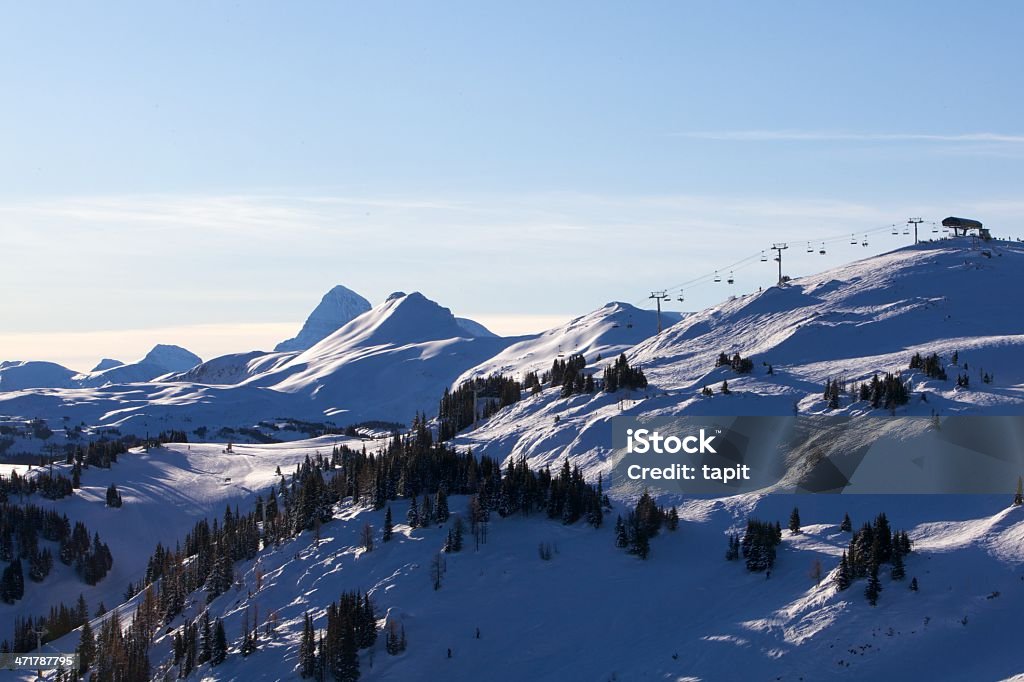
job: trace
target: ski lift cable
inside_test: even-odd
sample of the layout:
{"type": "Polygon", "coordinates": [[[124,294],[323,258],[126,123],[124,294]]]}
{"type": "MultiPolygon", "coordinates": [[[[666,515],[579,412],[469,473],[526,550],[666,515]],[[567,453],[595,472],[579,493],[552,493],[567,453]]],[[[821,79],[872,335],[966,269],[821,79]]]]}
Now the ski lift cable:
{"type": "MultiPolygon", "coordinates": [[[[727,266],[666,288],[664,290],[686,288],[691,288],[697,285],[714,281],[717,275],[721,279],[718,273],[727,270],[738,270],[752,264],[761,262],[762,250],[758,251],[727,266]]],[[[849,232],[828,237],[813,240],[821,245],[836,244],[849,241],[849,232]]],[[[889,223],[882,226],[860,232],[864,237],[883,232],[890,232],[894,223],[889,223]]],[[[639,306],[646,302],[646,298],[634,303],[639,306]]]]}

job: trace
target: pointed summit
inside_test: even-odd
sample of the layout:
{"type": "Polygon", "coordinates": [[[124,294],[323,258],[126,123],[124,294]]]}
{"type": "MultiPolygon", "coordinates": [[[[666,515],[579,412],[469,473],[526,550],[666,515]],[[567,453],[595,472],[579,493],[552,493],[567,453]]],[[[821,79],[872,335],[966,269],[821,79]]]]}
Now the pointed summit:
{"type": "Polygon", "coordinates": [[[109,358],[103,358],[90,372],[98,372],[107,370],[116,367],[124,365],[124,363],[118,360],[109,358]]]}
{"type": "Polygon", "coordinates": [[[280,343],[275,347],[275,351],[302,351],[308,349],[363,313],[371,309],[370,303],[360,295],[341,285],[337,285],[324,295],[320,302],[307,319],[297,336],[280,343]]]}

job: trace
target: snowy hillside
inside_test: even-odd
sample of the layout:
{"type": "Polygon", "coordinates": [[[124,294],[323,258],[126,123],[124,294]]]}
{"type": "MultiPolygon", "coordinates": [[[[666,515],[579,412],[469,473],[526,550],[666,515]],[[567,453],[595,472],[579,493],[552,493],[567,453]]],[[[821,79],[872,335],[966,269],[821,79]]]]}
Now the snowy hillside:
{"type": "Polygon", "coordinates": [[[466,318],[457,317],[456,321],[461,328],[471,336],[476,337],[492,337],[497,336],[483,325],[473,320],[466,318]]]}
{"type": "Polygon", "coordinates": [[[515,340],[498,337],[474,337],[469,335],[450,311],[416,292],[409,294],[396,292],[381,304],[353,320],[312,347],[274,368],[243,381],[242,386],[263,387],[288,395],[299,395],[318,406],[320,414],[350,422],[378,419],[407,422],[416,410],[432,413],[443,390],[468,367],[494,355],[515,340]]]}
{"type": "MultiPolygon", "coordinates": [[[[145,451],[138,449],[122,456],[109,470],[92,466],[83,472],[82,488],[70,497],[51,502],[37,495],[28,499],[36,505],[52,508],[100,533],[115,557],[113,569],[97,586],[89,587],[68,568],[57,562],[51,575],[41,584],[26,580],[25,597],[13,605],[0,604],[0,640],[11,637],[10,629],[13,618],[38,615],[41,603],[73,602],[81,592],[93,607],[102,602],[111,607],[121,602],[128,581],[137,581],[144,572],[148,555],[159,541],[173,547],[198,519],[221,514],[226,505],[251,505],[257,494],[278,480],[275,469],[290,470],[308,455],[330,450],[337,443],[358,441],[337,436],[304,441],[299,445],[234,445],[231,454],[224,454],[225,444],[174,444],[145,451]],[[105,489],[112,483],[117,485],[125,505],[116,510],[105,506],[105,489]]],[[[0,464],[0,475],[8,476],[13,468],[26,475],[26,467],[0,464]]],[[[70,468],[62,464],[55,469],[67,475],[70,468]]]]}
{"type": "MultiPolygon", "coordinates": [[[[498,413],[475,431],[463,434],[457,442],[494,455],[526,456],[534,465],[551,464],[566,456],[582,456],[583,466],[593,474],[610,469],[610,417],[622,415],[781,415],[830,412],[823,395],[826,379],[845,379],[848,389],[878,373],[897,372],[911,384],[910,402],[895,409],[898,415],[1021,414],[1024,408],[1024,318],[1008,312],[1007,292],[1024,291],[1024,246],[998,242],[982,249],[972,248],[969,238],[909,247],[735,299],[691,315],[656,336],[640,342],[626,353],[630,361],[642,367],[651,385],[645,390],[562,397],[550,387],[498,413]],[[941,355],[947,379],[930,378],[922,371],[908,369],[914,352],[941,355]],[[739,374],[728,366],[715,367],[722,352],[751,359],[753,371],[739,374]],[[960,373],[969,376],[969,387],[957,386],[960,373]],[[728,381],[730,395],[720,394],[721,382],[728,381]],[[715,395],[701,395],[706,385],[715,395]]],[[[844,392],[832,413],[857,415],[888,414],[844,392]]]]}
{"type": "MultiPolygon", "coordinates": [[[[189,679],[297,679],[303,614],[309,611],[318,630],[326,626],[325,608],[345,590],[366,591],[374,602],[379,630],[393,622],[407,631],[408,649],[395,657],[385,653],[384,634],[358,657],[363,680],[704,680],[741,679],[776,680],[943,679],[1000,680],[1024,671],[1016,651],[1018,615],[1024,606],[1024,510],[1007,507],[1009,496],[750,496],[682,502],[678,531],[662,530],[651,542],[651,557],[644,562],[614,546],[613,518],[626,512],[620,501],[597,530],[581,522],[566,526],[541,514],[493,518],[481,545],[468,533],[463,551],[444,554],[439,590],[432,587],[432,565],[454,520],[437,527],[411,529],[405,522],[408,501],[390,502],[396,525],[391,542],[380,541],[385,514],[343,501],[334,509],[334,520],[235,565],[236,585],[209,604],[211,618],[223,618],[228,642],[228,658],[218,666],[202,665],[189,679]],[[907,529],[914,543],[902,581],[884,575],[877,607],[866,603],[863,578],[841,593],[833,584],[835,568],[851,537],[838,524],[847,512],[857,526],[885,511],[894,529],[907,529]],[[723,558],[728,534],[741,531],[748,516],[784,522],[796,504],[804,521],[800,535],[784,531],[775,566],[768,578],[723,558]],[[241,654],[243,620],[255,613],[261,622],[273,613],[277,625],[247,658],[241,654]],[[368,522],[376,538],[372,552],[363,548],[363,528],[368,522]],[[820,581],[811,574],[816,562],[822,565],[820,581]]],[[[109,577],[87,596],[91,605],[103,594],[115,594],[156,540],[171,537],[200,512],[219,516],[225,502],[243,499],[274,480],[273,467],[288,471],[304,453],[327,452],[330,441],[241,449],[229,456],[214,446],[169,445],[167,449],[126,456],[108,472],[87,472],[94,480],[74,500],[54,503],[99,525],[102,517],[118,518],[125,538],[114,550],[119,581],[109,577]],[[96,497],[109,477],[125,487],[127,504],[119,510],[105,509],[96,497]],[[170,510],[166,526],[152,526],[157,511],[170,510]]],[[[149,655],[153,673],[179,670],[171,661],[171,635],[203,608],[205,591],[189,597],[184,612],[159,633],[149,655]]],[[[45,646],[46,651],[69,651],[77,645],[78,632],[45,646]]],[[[453,514],[467,518],[465,496],[448,500],[453,514]]],[[[138,603],[138,597],[119,609],[126,621],[138,603]]],[[[80,583],[59,588],[76,596],[80,583]]]]}
{"type": "MultiPolygon", "coordinates": [[[[955,382],[932,380],[920,373],[914,374],[914,390],[929,393],[928,405],[913,403],[908,409],[915,414],[979,412],[1017,414],[1024,408],[1024,368],[1019,361],[1024,340],[1024,317],[1007,313],[1014,295],[1024,287],[1024,245],[1001,242],[974,249],[969,237],[912,246],[861,261],[730,301],[692,316],[633,350],[631,357],[641,363],[658,389],[685,393],[722,378],[725,370],[714,371],[715,356],[720,352],[752,358],[756,370],[729,383],[750,396],[741,409],[746,413],[788,414],[797,398],[803,411],[821,411],[826,406],[804,387],[823,387],[826,378],[845,377],[848,382],[861,381],[878,372],[904,370],[913,352],[940,354],[946,360],[948,372],[955,377],[958,370],[971,376],[970,390],[959,390],[955,382]],[[773,365],[774,375],[766,375],[764,362],[773,365]],[[985,373],[995,376],[992,383],[983,382],[985,373]],[[959,367],[950,361],[956,351],[959,367]]],[[[842,409],[855,412],[864,407],[842,403],[842,409]]]]}
{"type": "MultiPolygon", "coordinates": [[[[516,343],[495,356],[465,372],[455,383],[457,385],[474,377],[481,377],[496,373],[522,377],[532,371],[539,373],[548,370],[555,359],[577,353],[582,354],[592,363],[599,356],[610,360],[657,332],[657,312],[640,309],[626,303],[611,302],[601,308],[562,325],[516,343]]],[[[679,321],[682,317],[680,313],[662,312],[662,324],[667,326],[679,321]]]]}
{"type": "Polygon", "coordinates": [[[360,295],[341,285],[337,285],[327,292],[306,320],[296,337],[283,341],[276,346],[274,350],[280,352],[306,350],[335,331],[371,308],[370,303],[360,295]]]}
{"type": "Polygon", "coordinates": [[[72,379],[77,373],[56,363],[41,361],[2,361],[0,365],[0,392],[16,391],[40,387],[68,387],[73,385],[72,379]]]}
{"type": "Polygon", "coordinates": [[[211,359],[196,366],[187,371],[166,376],[163,380],[167,382],[179,382],[218,385],[228,385],[237,384],[260,373],[277,367],[295,357],[299,351],[269,353],[262,351],[249,351],[249,352],[229,354],[211,359]]]}

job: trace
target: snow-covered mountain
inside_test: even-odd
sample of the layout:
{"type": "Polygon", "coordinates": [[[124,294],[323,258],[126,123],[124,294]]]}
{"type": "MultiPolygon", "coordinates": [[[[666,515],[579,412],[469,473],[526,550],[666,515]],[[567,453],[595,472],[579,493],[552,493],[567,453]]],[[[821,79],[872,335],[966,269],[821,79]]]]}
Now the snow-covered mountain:
{"type": "Polygon", "coordinates": [[[163,344],[157,344],[143,358],[133,363],[112,365],[105,369],[74,376],[74,384],[81,387],[95,387],[116,384],[125,384],[151,381],[168,374],[182,372],[199,365],[202,361],[198,356],[179,346],[163,344]]]}
{"type": "MultiPolygon", "coordinates": [[[[598,358],[611,359],[653,335],[657,332],[657,315],[655,311],[639,309],[627,303],[611,302],[596,310],[535,336],[529,337],[510,346],[492,358],[468,370],[456,381],[456,385],[472,378],[496,373],[522,376],[531,371],[542,372],[549,369],[555,359],[577,353],[584,355],[590,363],[598,358]]],[[[662,312],[662,325],[671,325],[683,318],[680,313],[662,312]]]]}
{"type": "Polygon", "coordinates": [[[126,364],[115,360],[104,359],[91,372],[77,373],[57,363],[38,361],[0,363],[0,392],[10,392],[36,388],[77,388],[146,382],[171,373],[184,371],[201,363],[202,359],[180,346],[158,344],[141,359],[135,362],[126,364]]]}
{"type": "Polygon", "coordinates": [[[464,372],[521,339],[470,333],[449,310],[419,294],[398,292],[304,351],[264,353],[259,351],[228,355],[202,363],[179,362],[187,371],[156,370],[152,362],[142,362],[77,377],[72,389],[0,394],[0,413],[57,419],[67,417],[74,423],[113,426],[139,434],[174,428],[188,429],[250,426],[262,420],[289,418],[320,422],[329,420],[341,425],[373,420],[408,423],[417,412],[435,414],[441,394],[464,372]]]}
{"type": "Polygon", "coordinates": [[[109,358],[103,358],[90,372],[99,372],[126,364],[121,361],[109,358]]]}
{"type": "MultiPolygon", "coordinates": [[[[733,299],[688,316],[659,335],[643,340],[626,353],[630,362],[641,366],[651,384],[645,391],[560,397],[558,390],[547,389],[504,410],[458,441],[495,456],[526,456],[534,465],[551,464],[567,455],[578,456],[585,469],[606,472],[610,466],[610,418],[617,415],[784,415],[830,411],[822,396],[827,378],[844,378],[849,387],[878,373],[901,371],[911,382],[912,401],[896,409],[899,415],[1021,414],[1024,404],[1024,316],[1008,314],[1007,295],[1024,289],[1024,246],[1005,242],[974,249],[968,238],[912,246],[733,299]],[[907,366],[914,352],[941,355],[949,378],[937,380],[907,366]],[[715,367],[721,352],[753,360],[753,372],[740,375],[727,366],[715,367]],[[969,375],[969,389],[957,385],[957,374],[969,375]],[[728,381],[731,395],[720,395],[721,382],[728,381]],[[715,391],[713,396],[701,395],[705,385],[715,391]]],[[[843,394],[836,413],[860,415],[874,412],[868,403],[843,394]]]]}
{"type": "Polygon", "coordinates": [[[383,419],[406,422],[416,410],[435,413],[437,402],[444,389],[467,368],[492,356],[516,340],[493,336],[471,336],[450,311],[418,293],[395,292],[384,302],[350,322],[310,348],[272,368],[248,378],[240,385],[267,388],[285,394],[298,395],[317,407],[320,414],[350,422],[372,419],[383,419]]]}
{"type": "Polygon", "coordinates": [[[337,285],[325,294],[320,302],[308,317],[297,335],[278,344],[274,350],[281,352],[306,350],[363,313],[371,309],[371,304],[364,298],[355,292],[341,285],[337,285]]]}
{"type": "Polygon", "coordinates": [[[76,375],[74,371],[56,363],[41,361],[2,361],[0,365],[0,392],[17,391],[34,388],[59,387],[69,387],[73,385],[72,378],[76,375]]]}

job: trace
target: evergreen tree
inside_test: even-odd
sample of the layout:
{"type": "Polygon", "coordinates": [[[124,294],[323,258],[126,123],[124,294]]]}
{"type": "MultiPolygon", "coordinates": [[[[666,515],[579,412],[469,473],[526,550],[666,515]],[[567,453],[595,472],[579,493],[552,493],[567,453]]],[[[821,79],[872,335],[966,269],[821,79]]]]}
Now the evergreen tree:
{"type": "Polygon", "coordinates": [[[456,517],[451,531],[450,552],[459,552],[463,547],[464,538],[463,537],[463,523],[461,517],[456,517]]]}
{"type": "Polygon", "coordinates": [[[79,656],[79,669],[78,674],[82,676],[92,667],[96,657],[96,642],[90,622],[87,618],[82,624],[79,642],[76,650],[79,656]]]}
{"type": "Polygon", "coordinates": [[[0,599],[5,603],[11,604],[23,597],[24,593],[24,580],[21,561],[20,557],[16,557],[4,570],[0,579],[0,599]]]}
{"type": "Polygon", "coordinates": [[[628,544],[628,538],[625,526],[621,517],[622,516],[618,516],[615,527],[615,546],[619,548],[625,548],[628,544]]]}
{"type": "Polygon", "coordinates": [[[215,666],[223,662],[227,656],[227,639],[223,623],[221,619],[217,618],[214,625],[214,630],[213,643],[211,653],[211,663],[215,666]]]}
{"type": "Polygon", "coordinates": [[[393,529],[392,513],[390,505],[389,505],[386,510],[383,528],[383,534],[382,538],[383,542],[388,542],[392,539],[393,529]]]}
{"type": "Polygon", "coordinates": [[[338,656],[337,666],[334,672],[336,682],[357,682],[360,676],[359,664],[357,652],[357,644],[353,626],[346,624],[342,628],[342,634],[338,656]]]}
{"type": "Polygon", "coordinates": [[[1018,477],[1018,482],[1016,492],[1013,503],[1014,506],[1019,506],[1024,505],[1024,477],[1018,477]]]}
{"type": "Polygon", "coordinates": [[[434,513],[436,521],[442,524],[447,522],[450,516],[450,513],[446,494],[443,487],[439,487],[435,496],[434,509],[434,513]]]}
{"type": "Polygon", "coordinates": [[[315,635],[312,616],[307,612],[304,615],[303,630],[299,652],[300,675],[304,678],[313,677],[315,673],[316,661],[316,648],[315,635]]]}
{"type": "Polygon", "coordinates": [[[867,584],[865,588],[865,595],[871,605],[875,607],[882,588],[879,578],[879,566],[877,561],[872,561],[869,571],[867,584]]]}
{"type": "Polygon", "coordinates": [[[789,521],[789,529],[792,534],[801,534],[801,522],[798,508],[795,506],[791,513],[789,521]]]}
{"type": "Polygon", "coordinates": [[[111,483],[106,492],[106,503],[108,507],[117,508],[121,507],[123,503],[120,493],[119,493],[115,484],[111,483]]]}
{"type": "Polygon", "coordinates": [[[852,523],[848,513],[844,513],[844,517],[840,525],[840,530],[843,532],[852,532],[852,523]]]}
{"type": "Polygon", "coordinates": [[[213,638],[212,627],[208,610],[204,610],[200,620],[201,641],[197,661],[200,665],[207,662],[212,658],[213,638]]]}
{"type": "Polygon", "coordinates": [[[897,581],[905,579],[905,568],[902,551],[894,551],[892,555],[891,569],[890,573],[892,580],[897,581]]]}
{"type": "Polygon", "coordinates": [[[635,527],[634,531],[631,535],[630,552],[637,555],[642,559],[646,560],[649,556],[650,550],[649,538],[646,532],[641,527],[635,527]]]}
{"type": "Polygon", "coordinates": [[[848,561],[847,554],[844,550],[834,581],[837,588],[840,591],[846,590],[850,586],[852,577],[849,563],[848,561]]]}
{"type": "Polygon", "coordinates": [[[679,523],[679,517],[677,508],[674,504],[668,513],[666,524],[667,528],[671,531],[675,531],[678,527],[679,523]]]}
{"type": "Polygon", "coordinates": [[[769,571],[773,568],[776,556],[776,547],[781,541],[781,528],[778,523],[764,522],[751,518],[747,521],[747,528],[741,542],[742,553],[748,570],[752,572],[769,571]]]}
{"type": "Polygon", "coordinates": [[[433,505],[430,498],[427,494],[424,494],[420,514],[420,525],[425,528],[431,526],[435,520],[433,505]]]}
{"type": "Polygon", "coordinates": [[[729,535],[728,544],[728,548],[725,556],[726,560],[731,561],[739,560],[740,552],[740,539],[737,533],[733,533],[729,535]]]}
{"type": "Polygon", "coordinates": [[[917,577],[913,577],[910,583],[909,589],[912,591],[917,592],[919,588],[918,583],[917,577]]]}
{"type": "Polygon", "coordinates": [[[415,495],[411,501],[409,509],[407,513],[407,521],[409,526],[414,529],[420,525],[420,516],[416,498],[415,495]]]}

